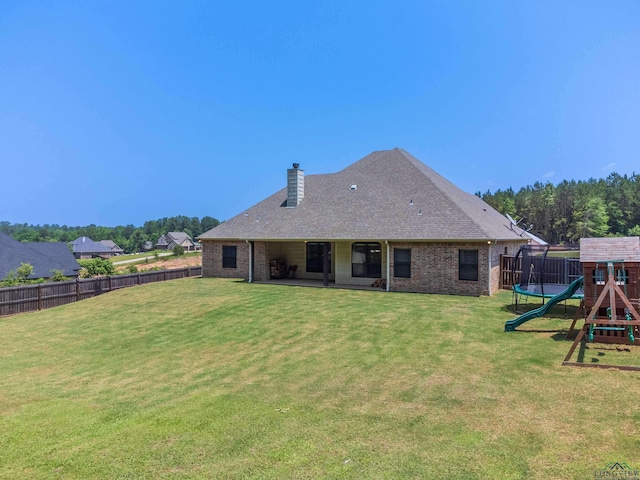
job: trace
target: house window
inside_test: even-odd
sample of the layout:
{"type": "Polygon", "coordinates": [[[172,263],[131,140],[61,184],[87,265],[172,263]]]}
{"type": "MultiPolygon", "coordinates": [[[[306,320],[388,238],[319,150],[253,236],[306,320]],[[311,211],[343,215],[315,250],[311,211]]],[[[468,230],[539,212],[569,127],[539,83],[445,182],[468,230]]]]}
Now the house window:
{"type": "Polygon", "coordinates": [[[407,278],[411,278],[411,249],[399,249],[395,248],[394,251],[394,277],[407,278]]]}
{"type": "Polygon", "coordinates": [[[237,268],[237,246],[222,246],[222,268],[237,268]]]}
{"type": "MultiPolygon", "coordinates": [[[[308,242],[306,245],[306,271],[308,272],[323,273],[324,258],[323,254],[324,248],[324,243],[320,242],[308,242]]],[[[328,256],[329,274],[331,271],[331,245],[327,244],[328,256]]]]}
{"type": "Polygon", "coordinates": [[[467,250],[459,249],[459,280],[478,281],[478,250],[467,250]]]}
{"type": "Polygon", "coordinates": [[[352,277],[381,278],[381,243],[356,243],[352,244],[352,277]]]}

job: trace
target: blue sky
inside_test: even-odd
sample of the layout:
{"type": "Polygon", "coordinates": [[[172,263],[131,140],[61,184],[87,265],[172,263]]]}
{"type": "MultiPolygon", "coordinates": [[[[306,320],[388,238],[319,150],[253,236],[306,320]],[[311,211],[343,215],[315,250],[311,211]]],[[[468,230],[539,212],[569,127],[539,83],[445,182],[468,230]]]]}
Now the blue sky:
{"type": "Polygon", "coordinates": [[[336,172],[375,150],[402,147],[468,192],[515,188],[539,182],[606,177],[612,170],[622,174],[640,173],[640,1],[408,1],[150,2],[38,2],[0,0],[0,219],[16,223],[118,226],[178,215],[228,219],[286,185],[286,169],[295,161],[309,174],[336,172]]]}

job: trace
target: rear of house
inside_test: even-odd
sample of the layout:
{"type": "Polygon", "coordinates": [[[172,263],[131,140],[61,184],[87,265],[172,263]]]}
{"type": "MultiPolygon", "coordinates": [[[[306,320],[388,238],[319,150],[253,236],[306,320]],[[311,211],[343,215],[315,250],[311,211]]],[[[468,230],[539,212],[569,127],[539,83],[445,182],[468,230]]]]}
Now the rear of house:
{"type": "Polygon", "coordinates": [[[499,289],[500,254],[513,255],[527,240],[523,232],[479,198],[462,191],[405,151],[395,150],[375,152],[337,173],[305,176],[297,163],[287,171],[287,187],[261,202],[200,236],[203,247],[203,276],[247,279],[251,281],[267,281],[288,276],[347,286],[379,285],[391,291],[476,295],[489,295],[499,289]]]}

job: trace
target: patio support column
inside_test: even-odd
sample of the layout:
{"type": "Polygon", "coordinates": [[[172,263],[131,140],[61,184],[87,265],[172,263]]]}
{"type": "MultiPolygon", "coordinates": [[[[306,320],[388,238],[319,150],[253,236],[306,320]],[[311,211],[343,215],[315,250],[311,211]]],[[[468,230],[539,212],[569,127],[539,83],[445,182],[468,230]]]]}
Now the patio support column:
{"type": "Polygon", "coordinates": [[[389,244],[388,240],[385,240],[386,252],[386,291],[389,292],[390,290],[390,280],[391,282],[390,275],[390,251],[389,244]]]}
{"type": "Polygon", "coordinates": [[[323,284],[325,287],[329,285],[329,243],[324,241],[323,246],[323,284]]]}
{"type": "Polygon", "coordinates": [[[249,262],[248,263],[248,283],[252,283],[253,281],[253,242],[250,242],[247,240],[244,241],[247,243],[248,249],[249,262]]]}

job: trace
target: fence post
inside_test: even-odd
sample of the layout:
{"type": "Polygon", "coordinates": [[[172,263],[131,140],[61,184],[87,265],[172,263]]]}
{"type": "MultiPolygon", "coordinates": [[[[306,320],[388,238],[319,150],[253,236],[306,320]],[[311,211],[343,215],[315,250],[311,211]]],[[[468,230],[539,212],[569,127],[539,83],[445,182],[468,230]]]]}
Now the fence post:
{"type": "Polygon", "coordinates": [[[111,291],[112,289],[111,276],[108,276],[108,291],[111,291]]]}
{"type": "Polygon", "coordinates": [[[80,281],[79,277],[76,277],[76,301],[80,301],[80,281]]]}
{"type": "Polygon", "coordinates": [[[42,284],[38,285],[38,310],[42,310],[42,284]]]}
{"type": "Polygon", "coordinates": [[[139,286],[141,282],[140,281],[141,277],[139,272],[137,275],[137,283],[139,286]]]}

